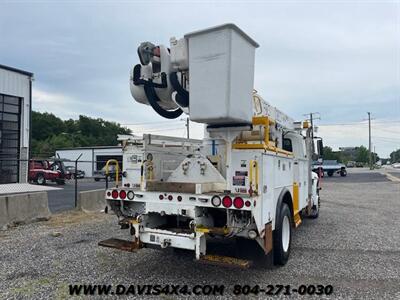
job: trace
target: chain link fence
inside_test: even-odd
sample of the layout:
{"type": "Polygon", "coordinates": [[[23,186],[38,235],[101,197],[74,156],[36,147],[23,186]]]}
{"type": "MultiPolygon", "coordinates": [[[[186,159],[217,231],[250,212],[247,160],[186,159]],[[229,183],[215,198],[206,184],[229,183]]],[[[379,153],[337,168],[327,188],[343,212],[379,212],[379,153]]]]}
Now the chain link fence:
{"type": "MultiPolygon", "coordinates": [[[[106,165],[109,160],[79,160],[80,156],[75,160],[66,159],[62,158],[37,156],[33,159],[22,159],[0,158],[0,184],[22,183],[27,182],[31,184],[52,186],[64,189],[64,193],[53,194],[60,206],[73,208],[77,208],[78,195],[80,191],[100,189],[106,189],[110,186],[115,184],[117,177],[116,167],[114,163],[109,163],[108,173],[106,169],[106,165]],[[69,205],[62,205],[64,200],[69,205]]],[[[121,182],[122,178],[122,159],[118,159],[119,172],[118,173],[118,181],[121,182]]],[[[49,198],[50,207],[52,199],[49,198]]]]}

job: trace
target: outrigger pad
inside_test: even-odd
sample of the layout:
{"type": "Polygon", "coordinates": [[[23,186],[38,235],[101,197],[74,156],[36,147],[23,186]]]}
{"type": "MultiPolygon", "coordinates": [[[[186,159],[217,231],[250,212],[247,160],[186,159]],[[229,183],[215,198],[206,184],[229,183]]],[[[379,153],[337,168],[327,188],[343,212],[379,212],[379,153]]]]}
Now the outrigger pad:
{"type": "Polygon", "coordinates": [[[249,260],[246,260],[232,257],[216,255],[203,255],[205,256],[201,256],[199,261],[202,263],[221,266],[232,267],[238,267],[243,269],[247,269],[251,266],[253,262],[249,260]]]}
{"type": "Polygon", "coordinates": [[[137,251],[140,247],[140,246],[138,242],[129,241],[115,238],[109,238],[111,239],[104,240],[99,242],[98,245],[104,247],[113,248],[125,251],[132,252],[137,251]]]}

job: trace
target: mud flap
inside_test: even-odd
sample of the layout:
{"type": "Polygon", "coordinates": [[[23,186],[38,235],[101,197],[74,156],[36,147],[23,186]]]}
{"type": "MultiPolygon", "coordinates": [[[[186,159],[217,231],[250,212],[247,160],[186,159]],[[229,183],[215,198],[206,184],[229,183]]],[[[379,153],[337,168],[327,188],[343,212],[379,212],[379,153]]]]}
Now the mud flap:
{"type": "Polygon", "coordinates": [[[271,222],[266,224],[265,223],[264,240],[264,247],[265,255],[266,255],[272,251],[273,245],[272,225],[272,223],[271,222]]]}

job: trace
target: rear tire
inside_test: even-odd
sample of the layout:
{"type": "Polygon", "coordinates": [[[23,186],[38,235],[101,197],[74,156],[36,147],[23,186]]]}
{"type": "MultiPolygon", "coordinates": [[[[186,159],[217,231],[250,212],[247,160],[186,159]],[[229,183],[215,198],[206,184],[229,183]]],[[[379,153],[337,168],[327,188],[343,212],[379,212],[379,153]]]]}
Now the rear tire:
{"type": "Polygon", "coordinates": [[[292,232],[292,219],[291,212],[287,204],[283,203],[275,224],[275,229],[273,233],[273,243],[274,265],[285,265],[288,260],[290,253],[291,248],[292,232]]]}
{"type": "Polygon", "coordinates": [[[56,183],[59,185],[65,185],[65,180],[63,179],[56,179],[56,183]]]}
{"type": "Polygon", "coordinates": [[[311,212],[309,216],[308,217],[308,218],[313,219],[314,219],[318,218],[319,214],[319,205],[317,204],[318,205],[313,205],[312,209],[311,207],[311,212]]]}
{"type": "Polygon", "coordinates": [[[41,185],[45,185],[46,184],[46,180],[44,176],[45,175],[40,173],[36,176],[36,180],[37,184],[41,185]]]}

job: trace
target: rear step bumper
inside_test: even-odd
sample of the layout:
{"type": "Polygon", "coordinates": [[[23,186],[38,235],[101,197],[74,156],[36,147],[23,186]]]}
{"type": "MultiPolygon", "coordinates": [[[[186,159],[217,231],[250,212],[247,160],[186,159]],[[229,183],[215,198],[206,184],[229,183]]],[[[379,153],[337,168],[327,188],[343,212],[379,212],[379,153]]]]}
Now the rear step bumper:
{"type": "Polygon", "coordinates": [[[141,248],[146,245],[158,246],[162,248],[169,248],[167,247],[177,248],[195,251],[196,259],[200,259],[201,256],[206,254],[206,240],[204,232],[186,233],[178,233],[170,231],[150,228],[142,228],[139,233],[139,225],[136,223],[132,224],[135,229],[135,234],[134,241],[129,241],[112,238],[99,242],[98,245],[100,246],[118,249],[125,251],[130,251],[132,252],[141,248]]]}
{"type": "Polygon", "coordinates": [[[104,240],[99,242],[98,245],[104,247],[113,248],[118,249],[124,251],[133,252],[141,248],[142,246],[140,242],[131,241],[123,240],[115,238],[109,238],[111,239],[104,240]]]}
{"type": "Polygon", "coordinates": [[[205,256],[201,256],[199,261],[202,263],[207,264],[222,266],[229,267],[238,267],[243,269],[247,269],[252,266],[253,262],[249,260],[240,259],[232,257],[215,255],[203,255],[205,256]]]}

